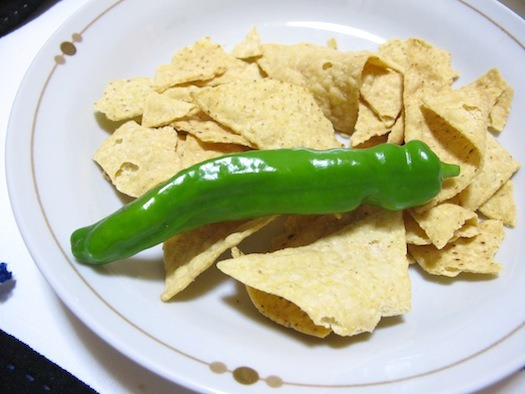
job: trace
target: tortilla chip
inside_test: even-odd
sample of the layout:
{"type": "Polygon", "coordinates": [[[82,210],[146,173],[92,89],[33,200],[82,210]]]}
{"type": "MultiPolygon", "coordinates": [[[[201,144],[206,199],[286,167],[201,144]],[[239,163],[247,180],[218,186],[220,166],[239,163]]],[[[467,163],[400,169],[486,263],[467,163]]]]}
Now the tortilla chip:
{"type": "Polygon", "coordinates": [[[329,120],[325,118],[312,96],[306,89],[291,84],[269,79],[246,82],[235,82],[201,90],[192,94],[201,109],[218,122],[241,135],[252,144],[260,149],[303,147],[322,149],[342,146],[335,137],[334,130],[329,120]]]}
{"type": "Polygon", "coordinates": [[[501,220],[506,226],[515,227],[517,223],[517,215],[516,204],[514,198],[514,187],[512,182],[510,180],[506,182],[489,199],[480,206],[479,211],[488,218],[501,220]]]}
{"type": "MultiPolygon", "coordinates": [[[[391,39],[381,45],[377,53],[382,58],[388,59],[390,64],[395,64],[398,71],[403,74],[403,84],[402,89],[405,90],[405,71],[409,66],[407,56],[407,48],[411,40],[404,41],[397,39],[391,39]]],[[[412,122],[416,122],[421,119],[416,110],[420,97],[413,100],[405,96],[404,91],[402,97],[403,103],[403,107],[391,131],[388,135],[387,142],[402,145],[405,139],[405,101],[407,98],[409,111],[413,111],[416,115],[412,115],[412,122]]],[[[411,85],[413,91],[418,92],[417,86],[423,84],[418,80],[418,76],[425,73],[416,70],[416,68],[410,69],[411,74],[411,78],[409,78],[408,85],[411,85]]],[[[446,59],[442,62],[446,64],[446,59]]]]}
{"type": "Polygon", "coordinates": [[[283,233],[276,236],[272,239],[272,246],[273,250],[302,246],[308,245],[349,225],[381,211],[381,209],[373,206],[363,205],[352,211],[340,214],[318,215],[289,215],[284,223],[284,229],[283,233]]]}
{"type": "Polygon", "coordinates": [[[408,273],[408,262],[406,255],[405,230],[400,212],[383,211],[375,215],[371,216],[317,241],[307,246],[285,249],[266,254],[252,254],[219,262],[217,266],[220,270],[247,285],[262,291],[282,297],[296,305],[308,314],[314,324],[331,329],[339,335],[347,336],[373,331],[382,316],[393,316],[408,312],[410,308],[410,279],[408,273]]]}
{"type": "Polygon", "coordinates": [[[194,85],[185,85],[183,86],[177,86],[169,88],[162,92],[161,94],[176,100],[180,100],[185,101],[189,103],[194,103],[192,95],[193,92],[198,91],[201,87],[194,85]]]}
{"type": "MultiPolygon", "coordinates": [[[[208,38],[207,45],[213,45],[213,49],[212,53],[206,55],[202,55],[203,59],[192,59],[197,62],[207,62],[211,64],[220,65],[220,72],[216,72],[212,75],[206,74],[206,77],[201,78],[190,81],[185,81],[191,83],[198,87],[215,86],[222,84],[243,80],[248,80],[246,81],[261,79],[262,77],[260,70],[257,64],[244,61],[224,51],[222,47],[211,43],[208,38]]],[[[183,87],[191,87],[191,85],[189,86],[183,85],[183,87]]]]}
{"type": "Polygon", "coordinates": [[[508,85],[503,92],[498,98],[495,105],[492,107],[489,118],[489,125],[491,129],[498,132],[502,131],[507,121],[510,111],[514,94],[514,90],[508,85]]]}
{"type": "Polygon", "coordinates": [[[180,138],[172,127],[152,128],[144,127],[131,120],[121,126],[109,137],[103,143],[95,153],[93,158],[101,167],[109,177],[117,190],[132,197],[138,197],[153,187],[175,175],[181,168],[181,162],[176,150],[180,138]]]}
{"type": "Polygon", "coordinates": [[[359,92],[361,81],[362,71],[370,56],[370,52],[341,52],[328,47],[319,46],[311,44],[302,43],[294,45],[263,44],[263,56],[256,61],[269,77],[304,87],[310,91],[325,115],[333,124],[336,130],[348,134],[352,133],[357,119],[359,92]]]}
{"type": "Polygon", "coordinates": [[[243,137],[235,133],[230,129],[218,123],[201,110],[185,118],[178,119],[171,124],[176,130],[192,134],[201,141],[208,143],[234,144],[249,147],[253,147],[253,145],[243,137]]]}
{"type": "Polygon", "coordinates": [[[491,133],[486,132],[486,150],[484,167],[468,186],[467,188],[463,190],[459,196],[460,204],[467,209],[476,210],[494,194],[504,183],[508,181],[515,172],[519,169],[520,165],[491,133]]]}
{"type": "Polygon", "coordinates": [[[115,80],[110,82],[105,89],[102,96],[94,105],[95,110],[104,114],[109,119],[113,121],[119,121],[132,119],[142,115],[144,106],[144,100],[153,90],[153,83],[151,78],[133,78],[122,80],[115,80]]]}
{"type": "Polygon", "coordinates": [[[141,124],[146,127],[159,127],[167,125],[174,120],[179,119],[187,115],[195,106],[194,104],[181,100],[177,100],[155,92],[151,92],[146,98],[144,104],[144,110],[141,124]]]}
{"type": "Polygon", "coordinates": [[[375,136],[372,137],[366,141],[355,147],[355,148],[362,149],[370,148],[381,144],[387,143],[388,139],[388,135],[386,133],[385,135],[375,136]]]}
{"type": "Polygon", "coordinates": [[[252,302],[259,312],[271,320],[285,327],[290,328],[302,333],[320,338],[324,338],[332,331],[325,327],[314,324],[312,320],[307,314],[294,304],[284,298],[263,292],[251,287],[247,286],[247,292],[252,302]]]}
{"type": "Polygon", "coordinates": [[[191,135],[187,135],[185,140],[181,142],[178,151],[180,155],[181,163],[181,168],[186,168],[203,161],[231,153],[242,152],[247,150],[247,148],[243,146],[233,144],[211,143],[206,143],[191,135]]]}
{"type": "Polygon", "coordinates": [[[404,74],[405,70],[409,67],[407,56],[407,47],[412,44],[408,44],[412,41],[410,40],[390,39],[381,44],[377,52],[377,54],[383,58],[388,60],[391,64],[395,64],[397,69],[404,74]]]}
{"type": "MultiPolygon", "coordinates": [[[[485,188],[478,194],[481,189],[474,186],[482,183],[486,180],[487,172],[495,171],[492,163],[479,174],[480,169],[486,167],[485,156],[492,162],[491,154],[496,148],[497,142],[486,130],[490,125],[489,116],[496,106],[498,100],[509,88],[496,69],[492,69],[473,82],[460,89],[442,93],[438,96],[423,98],[424,104],[434,115],[423,111],[428,125],[435,135],[429,144],[443,161],[459,164],[461,168],[460,176],[447,180],[444,189],[435,200],[443,201],[460,192],[463,200],[461,204],[467,208],[474,210],[496,190],[506,179],[507,173],[501,174],[496,170],[490,186],[485,188]],[[461,134],[459,142],[456,134],[454,141],[449,138],[453,133],[446,138],[438,137],[438,133],[445,134],[438,129],[441,122],[435,122],[436,118],[436,114],[450,126],[461,134]],[[468,189],[475,188],[475,193],[465,190],[468,184],[468,189]],[[451,157],[452,150],[456,150],[451,157]]],[[[502,149],[498,149],[498,154],[503,154],[502,149]]],[[[509,168],[514,168],[509,163],[509,168]]]]}
{"type": "MultiPolygon", "coordinates": [[[[465,139],[465,143],[468,143],[479,152],[482,161],[485,143],[488,115],[488,110],[487,105],[480,96],[467,87],[454,90],[442,91],[439,96],[429,97],[423,97],[424,106],[439,116],[465,139]]],[[[434,134],[438,134],[442,131],[438,129],[432,129],[432,124],[430,127],[434,134]]],[[[461,160],[464,161],[464,157],[468,157],[461,152],[461,160]]],[[[447,141],[443,141],[442,145],[447,147],[447,141]]],[[[439,140],[439,136],[435,136],[435,140],[439,140]]]]}
{"type": "Polygon", "coordinates": [[[454,236],[449,242],[455,241],[456,240],[460,238],[472,238],[478,235],[480,231],[478,226],[479,222],[478,222],[477,218],[472,218],[465,222],[465,223],[462,227],[455,231],[454,236]]]}
{"type": "Polygon", "coordinates": [[[372,57],[366,64],[363,70],[362,79],[360,90],[361,97],[374,112],[379,119],[383,122],[386,128],[391,128],[400,114],[403,106],[403,75],[397,71],[387,67],[383,64],[378,64],[372,57]]]}
{"type": "Polygon", "coordinates": [[[399,145],[402,145],[404,141],[404,118],[403,114],[401,114],[396,121],[390,132],[387,137],[387,142],[399,145]]]}
{"type": "Polygon", "coordinates": [[[410,209],[410,213],[437,249],[442,249],[454,236],[456,232],[468,221],[472,219],[478,219],[475,212],[464,208],[458,205],[450,203],[442,203],[424,212],[419,212],[410,209]]]}
{"type": "Polygon", "coordinates": [[[407,140],[420,139],[424,122],[420,109],[422,98],[450,87],[457,74],[450,66],[451,57],[449,53],[433,46],[421,39],[411,38],[405,41],[395,40],[387,42],[380,47],[379,54],[394,63],[401,65],[404,71],[403,100],[405,111],[405,119],[407,140]]]}
{"type": "Polygon", "coordinates": [[[175,53],[170,64],[164,64],[157,67],[154,78],[154,87],[157,92],[162,92],[168,88],[185,83],[199,81],[203,81],[211,79],[218,75],[222,74],[227,70],[224,61],[226,54],[223,49],[219,44],[213,43],[208,36],[199,40],[192,45],[184,48],[175,53]]]}
{"type": "Polygon", "coordinates": [[[449,53],[435,47],[420,39],[410,39],[396,45],[387,46],[388,50],[380,52],[383,56],[394,56],[396,61],[404,64],[404,125],[405,141],[416,139],[424,141],[445,162],[461,165],[461,174],[457,177],[445,179],[441,193],[427,205],[432,206],[449,199],[465,188],[483,164],[484,141],[488,119],[488,107],[483,97],[473,92],[471,86],[452,91],[451,86],[457,74],[450,66],[451,57],[449,53]]]}
{"type": "Polygon", "coordinates": [[[504,235],[504,228],[502,222],[498,220],[485,220],[479,224],[479,234],[473,238],[460,238],[440,250],[433,245],[423,246],[408,245],[408,250],[411,255],[423,269],[425,271],[434,275],[441,275],[449,277],[454,277],[458,275],[462,272],[493,275],[498,274],[503,267],[493,259],[493,258],[499,247],[504,235]]]}
{"type": "MultiPolygon", "coordinates": [[[[484,165],[485,147],[488,119],[488,109],[487,104],[482,97],[466,89],[461,88],[457,90],[450,90],[446,92],[440,92],[437,96],[424,98],[424,106],[421,112],[425,123],[424,133],[419,136],[438,156],[443,162],[460,165],[461,169],[460,176],[446,179],[443,183],[442,191],[431,201],[430,206],[452,198],[466,188],[484,165]]],[[[405,140],[407,129],[405,126],[405,140]]]]}
{"type": "Polygon", "coordinates": [[[226,53],[223,61],[226,67],[226,71],[222,74],[212,79],[197,83],[199,87],[216,86],[223,84],[240,81],[252,81],[262,79],[261,71],[256,63],[249,63],[238,59],[226,53]]]}
{"type": "Polygon", "coordinates": [[[390,132],[390,128],[386,126],[372,109],[368,105],[365,101],[360,100],[359,105],[359,112],[354,132],[351,137],[350,143],[351,147],[356,148],[362,147],[366,142],[376,137],[383,136],[390,132]]]}
{"type": "Polygon", "coordinates": [[[165,281],[165,289],[161,297],[162,301],[167,301],[184,289],[195,280],[197,276],[212,266],[222,253],[237,245],[243,240],[271,222],[274,218],[270,217],[244,221],[227,222],[212,224],[175,236],[164,242],[163,248],[164,252],[164,261],[166,274],[165,281]]]}
{"type": "Polygon", "coordinates": [[[425,232],[409,212],[405,211],[403,215],[406,233],[406,240],[407,244],[418,245],[429,245],[433,243],[425,232]]]}
{"type": "Polygon", "coordinates": [[[487,72],[469,85],[474,90],[484,95],[489,105],[489,126],[495,131],[501,131],[505,124],[510,111],[513,94],[513,90],[502,77],[499,71],[494,68],[487,72]]]}
{"type": "MultiPolygon", "coordinates": [[[[425,133],[424,120],[420,109],[423,97],[428,96],[432,96],[450,87],[457,74],[452,69],[450,65],[451,57],[449,53],[434,47],[425,41],[421,39],[412,38],[398,44],[393,52],[396,57],[394,60],[405,64],[404,73],[403,99],[405,111],[405,132],[407,141],[414,139],[422,139],[422,135],[425,133]]],[[[379,52],[388,58],[389,54],[385,53],[384,47],[381,48],[384,50],[379,52]]]]}
{"type": "Polygon", "coordinates": [[[244,40],[233,48],[231,54],[237,58],[242,59],[248,59],[257,57],[263,55],[260,38],[257,30],[254,26],[248,33],[244,40]]]}

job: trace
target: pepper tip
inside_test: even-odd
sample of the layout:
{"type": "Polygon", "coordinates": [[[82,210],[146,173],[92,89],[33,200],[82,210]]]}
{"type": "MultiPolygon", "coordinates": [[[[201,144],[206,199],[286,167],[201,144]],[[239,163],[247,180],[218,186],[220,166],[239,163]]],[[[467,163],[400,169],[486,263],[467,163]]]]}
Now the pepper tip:
{"type": "Polygon", "coordinates": [[[442,163],[442,177],[443,179],[453,177],[460,175],[460,166],[458,165],[446,163],[442,163]]]}

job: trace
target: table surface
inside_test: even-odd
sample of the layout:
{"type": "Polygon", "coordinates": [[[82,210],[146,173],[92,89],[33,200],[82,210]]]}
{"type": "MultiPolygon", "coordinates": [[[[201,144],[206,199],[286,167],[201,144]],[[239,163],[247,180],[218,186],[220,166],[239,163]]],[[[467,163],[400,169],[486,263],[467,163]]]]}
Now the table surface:
{"type": "MultiPolygon", "coordinates": [[[[14,287],[0,298],[0,328],[24,342],[46,357],[71,373],[100,393],[184,393],[188,391],[162,378],[138,365],[110,347],[73,315],[59,299],[39,271],[28,252],[16,225],[10,206],[5,177],[5,140],[10,110],[21,81],[27,69],[39,50],[59,26],[90,0],[48,0],[43,3],[35,15],[24,24],[0,39],[0,167],[1,180],[0,191],[0,261],[6,262],[15,279],[14,287]],[[46,335],[34,327],[45,327],[46,335]]],[[[503,381],[483,390],[482,394],[501,393],[525,393],[525,370],[521,370],[503,381]]],[[[525,0],[501,0],[510,8],[523,17],[525,13],[525,0]]]]}

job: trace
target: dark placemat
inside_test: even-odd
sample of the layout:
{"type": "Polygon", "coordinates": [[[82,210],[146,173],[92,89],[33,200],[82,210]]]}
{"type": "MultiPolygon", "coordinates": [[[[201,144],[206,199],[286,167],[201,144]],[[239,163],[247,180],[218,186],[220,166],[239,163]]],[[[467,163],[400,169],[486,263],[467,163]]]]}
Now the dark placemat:
{"type": "Polygon", "coordinates": [[[85,393],[96,394],[96,391],[57,365],[35,351],[31,348],[14,337],[0,330],[0,393],[77,393],[81,394],[85,393]]]}
{"type": "Polygon", "coordinates": [[[0,37],[1,37],[13,30],[25,22],[36,10],[44,0],[0,0],[0,37]]]}

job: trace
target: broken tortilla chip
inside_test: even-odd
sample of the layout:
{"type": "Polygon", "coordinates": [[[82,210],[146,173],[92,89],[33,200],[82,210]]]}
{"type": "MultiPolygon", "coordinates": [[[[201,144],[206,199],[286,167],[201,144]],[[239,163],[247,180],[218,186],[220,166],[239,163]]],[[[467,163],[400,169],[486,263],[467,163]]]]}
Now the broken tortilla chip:
{"type": "Polygon", "coordinates": [[[483,167],[477,175],[459,195],[460,204],[467,209],[476,210],[485,202],[506,182],[510,179],[515,172],[519,169],[520,165],[491,133],[486,132],[486,145],[485,162],[483,167]]]}
{"type": "Polygon", "coordinates": [[[398,71],[388,67],[384,63],[380,63],[373,61],[374,57],[371,57],[369,61],[365,64],[362,75],[362,82],[360,88],[361,97],[384,124],[386,128],[391,128],[402,111],[403,103],[403,75],[398,71]]]}
{"type": "Polygon", "coordinates": [[[503,128],[507,120],[510,111],[513,94],[513,90],[502,77],[498,69],[493,68],[478,78],[469,85],[478,94],[483,94],[485,97],[489,106],[489,127],[494,131],[500,132],[503,128]]]}
{"type": "Polygon", "coordinates": [[[508,84],[506,88],[498,98],[495,105],[491,109],[489,117],[490,122],[489,125],[491,129],[497,132],[501,132],[506,124],[510,111],[514,94],[514,91],[508,84]]]}
{"type": "Polygon", "coordinates": [[[398,145],[402,145],[404,141],[404,116],[405,115],[401,114],[396,121],[387,137],[387,143],[392,143],[398,145]]]}
{"type": "Polygon", "coordinates": [[[130,79],[118,80],[114,80],[110,82],[105,89],[102,96],[94,105],[95,110],[104,114],[109,120],[116,121],[130,120],[142,115],[144,107],[144,100],[153,90],[153,83],[151,78],[143,78],[139,77],[130,79]]]}
{"type": "Polygon", "coordinates": [[[494,261],[494,256],[499,247],[504,235],[504,228],[502,222],[498,220],[485,220],[479,224],[479,234],[472,238],[460,238],[444,247],[441,251],[432,245],[424,246],[408,245],[408,250],[410,254],[417,262],[423,270],[431,274],[450,277],[454,277],[463,272],[493,275],[498,274],[502,268],[500,264],[494,261]]]}
{"type": "Polygon", "coordinates": [[[442,203],[431,208],[423,212],[418,212],[410,209],[410,213],[418,224],[424,231],[436,248],[441,249],[453,238],[456,232],[468,221],[472,219],[477,219],[477,214],[473,211],[464,208],[458,205],[451,203],[442,203]]]}
{"type": "Polygon", "coordinates": [[[133,197],[138,197],[153,187],[175,175],[181,168],[181,162],[176,150],[179,140],[177,133],[172,127],[152,128],[144,127],[133,121],[128,121],[115,130],[112,135],[105,140],[95,153],[93,159],[97,162],[120,192],[133,197]]]}
{"type": "Polygon", "coordinates": [[[146,127],[161,127],[167,125],[174,120],[179,119],[187,115],[195,106],[194,104],[181,100],[174,99],[164,95],[152,91],[146,98],[144,104],[144,109],[141,124],[146,127]]]}
{"type": "Polygon", "coordinates": [[[406,234],[406,240],[407,244],[420,245],[429,245],[433,243],[425,232],[415,220],[411,214],[407,211],[403,212],[403,217],[405,226],[406,234]]]}
{"type": "Polygon", "coordinates": [[[173,55],[171,63],[158,66],[154,76],[154,87],[157,92],[162,92],[167,89],[174,86],[190,82],[203,81],[211,79],[218,75],[223,74],[226,70],[226,66],[223,58],[227,55],[219,44],[213,43],[209,37],[204,37],[193,44],[178,51],[173,55]]]}
{"type": "Polygon", "coordinates": [[[223,74],[217,76],[209,80],[198,82],[197,85],[201,87],[212,86],[216,86],[233,82],[242,81],[252,81],[262,79],[261,71],[256,63],[249,63],[236,58],[229,54],[225,53],[224,56],[223,63],[225,64],[226,70],[223,74]]]}
{"type": "Polygon", "coordinates": [[[235,144],[253,148],[253,145],[243,137],[227,127],[222,125],[214,120],[201,110],[189,116],[174,121],[171,124],[176,130],[185,132],[191,134],[203,142],[208,143],[235,144]]]}
{"type": "Polygon", "coordinates": [[[359,105],[359,112],[354,132],[351,137],[350,142],[350,146],[354,148],[359,148],[366,144],[369,141],[377,137],[383,136],[390,132],[390,128],[385,125],[377,115],[368,105],[365,101],[360,100],[359,105]]]}
{"type": "Polygon", "coordinates": [[[450,53],[435,47],[420,38],[411,38],[405,41],[395,40],[387,42],[380,47],[379,53],[384,57],[402,66],[404,71],[403,98],[405,121],[405,132],[406,140],[421,139],[425,131],[425,122],[420,109],[423,97],[435,95],[451,86],[457,74],[451,67],[451,57],[450,53]]]}

